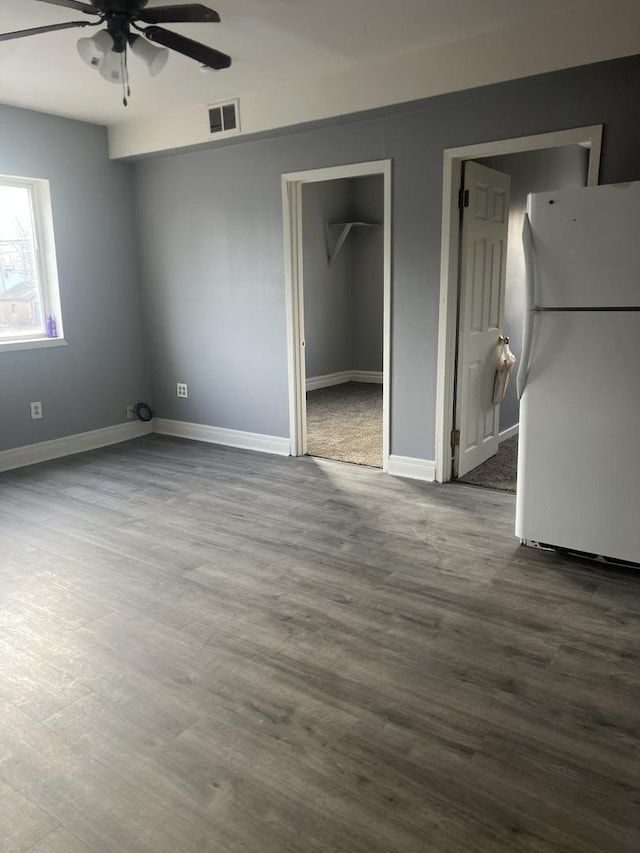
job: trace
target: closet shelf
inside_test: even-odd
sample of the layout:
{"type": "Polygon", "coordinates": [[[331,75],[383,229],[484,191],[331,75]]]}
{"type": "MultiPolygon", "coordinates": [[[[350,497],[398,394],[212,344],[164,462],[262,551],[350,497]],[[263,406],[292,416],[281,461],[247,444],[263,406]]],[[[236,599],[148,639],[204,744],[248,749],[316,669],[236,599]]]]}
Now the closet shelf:
{"type": "Polygon", "coordinates": [[[352,228],[357,227],[381,227],[380,223],[359,221],[352,221],[348,222],[343,222],[327,223],[325,227],[326,229],[326,237],[328,262],[330,266],[337,256],[352,228]],[[329,247],[331,243],[331,238],[333,233],[332,229],[337,229],[341,229],[332,251],[329,247]]]}

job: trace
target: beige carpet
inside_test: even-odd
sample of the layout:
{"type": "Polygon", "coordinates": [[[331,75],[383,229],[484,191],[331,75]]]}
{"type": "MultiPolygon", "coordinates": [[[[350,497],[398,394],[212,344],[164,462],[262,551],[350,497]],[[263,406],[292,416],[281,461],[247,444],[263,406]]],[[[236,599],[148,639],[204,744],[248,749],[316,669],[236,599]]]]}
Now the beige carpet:
{"type": "Polygon", "coordinates": [[[375,467],[382,467],[382,385],[366,383],[346,383],[339,385],[307,392],[307,451],[309,455],[375,467]]]}
{"type": "Polygon", "coordinates": [[[518,435],[500,443],[498,453],[488,460],[459,479],[460,482],[508,492],[516,493],[517,473],[518,435]]]}

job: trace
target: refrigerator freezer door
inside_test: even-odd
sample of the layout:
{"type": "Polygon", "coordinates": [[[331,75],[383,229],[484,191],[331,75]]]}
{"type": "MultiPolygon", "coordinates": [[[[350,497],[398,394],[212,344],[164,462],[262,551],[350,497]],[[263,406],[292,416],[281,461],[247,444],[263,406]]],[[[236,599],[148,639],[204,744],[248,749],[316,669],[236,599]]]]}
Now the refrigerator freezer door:
{"type": "Polygon", "coordinates": [[[609,185],[529,195],[529,213],[532,227],[535,262],[535,301],[539,307],[636,307],[640,305],[640,183],[609,185]]]}
{"type": "Polygon", "coordinates": [[[640,420],[640,313],[537,313],[534,324],[532,361],[521,404],[516,517],[516,533],[520,538],[640,563],[640,455],[638,448],[640,420]]]}

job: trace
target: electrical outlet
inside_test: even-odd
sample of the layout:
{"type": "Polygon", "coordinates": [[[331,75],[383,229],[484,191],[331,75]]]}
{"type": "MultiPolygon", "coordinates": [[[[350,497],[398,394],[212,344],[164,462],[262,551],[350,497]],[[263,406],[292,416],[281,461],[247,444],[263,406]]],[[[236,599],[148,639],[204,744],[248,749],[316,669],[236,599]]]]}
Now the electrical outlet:
{"type": "Polygon", "coordinates": [[[177,385],[177,397],[182,398],[188,398],[188,387],[186,383],[182,383],[178,382],[177,385]]]}
{"type": "Polygon", "coordinates": [[[38,401],[38,402],[30,402],[31,414],[31,419],[43,419],[42,403],[38,401]]]}
{"type": "Polygon", "coordinates": [[[134,419],[135,415],[134,410],[134,405],[129,403],[126,407],[125,413],[127,420],[131,420],[134,419]]]}

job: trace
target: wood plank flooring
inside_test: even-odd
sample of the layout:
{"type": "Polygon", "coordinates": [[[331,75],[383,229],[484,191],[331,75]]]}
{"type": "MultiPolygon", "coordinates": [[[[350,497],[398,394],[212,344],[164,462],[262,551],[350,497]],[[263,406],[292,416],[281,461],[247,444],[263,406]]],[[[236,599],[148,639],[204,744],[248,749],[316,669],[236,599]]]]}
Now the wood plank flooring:
{"type": "Polygon", "coordinates": [[[375,470],[312,459],[288,459],[154,436],[0,476],[0,851],[55,853],[477,853],[636,853],[640,848],[640,573],[589,565],[522,548],[513,535],[514,496],[454,485],[440,487],[395,479],[375,470]]]}

